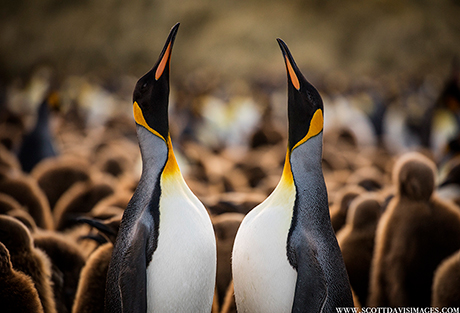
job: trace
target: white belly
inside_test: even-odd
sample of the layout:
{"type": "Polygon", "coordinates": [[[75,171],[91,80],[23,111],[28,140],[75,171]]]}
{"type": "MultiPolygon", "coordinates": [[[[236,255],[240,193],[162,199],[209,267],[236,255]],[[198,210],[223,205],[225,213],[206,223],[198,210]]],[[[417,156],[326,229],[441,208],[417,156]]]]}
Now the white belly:
{"type": "Polygon", "coordinates": [[[147,312],[210,312],[214,293],[216,266],[216,249],[213,228],[208,214],[204,207],[188,189],[189,187],[168,189],[168,186],[162,186],[163,191],[160,201],[160,219],[158,245],[151,262],[147,268],[147,312]]]}
{"type": "Polygon", "coordinates": [[[291,312],[293,303],[297,274],[295,270],[289,263],[286,252],[287,238],[293,211],[287,208],[294,202],[287,201],[282,204],[273,202],[269,199],[254,209],[246,216],[239,229],[235,240],[232,259],[232,264],[236,303],[239,313],[248,312],[274,312],[278,313],[285,312],[291,312]]]}

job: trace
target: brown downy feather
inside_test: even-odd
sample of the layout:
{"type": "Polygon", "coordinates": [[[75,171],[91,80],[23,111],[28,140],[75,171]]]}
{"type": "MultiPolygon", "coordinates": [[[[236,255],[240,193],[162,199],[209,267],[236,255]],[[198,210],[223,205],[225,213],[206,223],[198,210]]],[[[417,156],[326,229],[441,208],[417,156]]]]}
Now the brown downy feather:
{"type": "Polygon", "coordinates": [[[16,175],[13,177],[8,177],[0,181],[0,193],[4,193],[9,195],[17,201],[33,218],[38,227],[50,230],[54,228],[53,218],[49,206],[47,198],[33,178],[23,175],[16,175]]]}
{"type": "Polygon", "coordinates": [[[14,269],[12,265],[9,252],[5,246],[5,245],[0,242],[0,301],[1,311],[5,313],[16,313],[20,312],[37,313],[43,313],[43,308],[37,291],[35,288],[34,283],[30,277],[23,273],[14,269]]]}
{"type": "Polygon", "coordinates": [[[374,255],[371,268],[370,291],[368,302],[368,306],[392,306],[425,307],[430,306],[431,289],[434,272],[441,261],[460,248],[460,209],[453,204],[444,202],[432,194],[435,184],[435,164],[426,157],[418,153],[409,153],[400,158],[395,165],[393,179],[397,189],[396,195],[390,202],[378,225],[376,234],[374,255]]]}
{"type": "Polygon", "coordinates": [[[41,250],[34,247],[32,238],[27,228],[20,221],[8,216],[0,216],[0,240],[6,247],[9,250],[13,267],[31,277],[34,283],[41,301],[45,313],[53,313],[57,312],[51,285],[51,263],[47,255],[41,250]]]}

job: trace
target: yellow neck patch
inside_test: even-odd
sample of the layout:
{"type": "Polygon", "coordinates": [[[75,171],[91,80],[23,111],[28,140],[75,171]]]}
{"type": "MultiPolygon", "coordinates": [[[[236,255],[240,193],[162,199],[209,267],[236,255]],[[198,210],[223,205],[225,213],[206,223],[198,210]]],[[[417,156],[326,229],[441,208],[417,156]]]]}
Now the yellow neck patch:
{"type": "Polygon", "coordinates": [[[139,106],[137,102],[134,102],[133,107],[134,118],[136,123],[144,127],[152,133],[164,140],[166,142],[165,138],[160,134],[149,126],[146,121],[143,115],[142,111],[139,106]]]}
{"type": "Polygon", "coordinates": [[[293,183],[293,177],[290,162],[290,151],[288,150],[286,154],[285,162],[281,179],[280,184],[287,185],[292,185],[293,183]]]}
{"type": "Polygon", "coordinates": [[[171,45],[171,43],[169,43],[167,48],[159,64],[155,73],[155,79],[158,80],[161,76],[164,71],[165,67],[170,55],[171,45]]]}
{"type": "Polygon", "coordinates": [[[312,118],[310,124],[309,130],[305,137],[298,142],[292,149],[293,150],[305,142],[312,137],[316,136],[317,135],[322,131],[323,127],[323,116],[322,111],[321,109],[317,109],[312,118]]]}
{"type": "Polygon", "coordinates": [[[168,149],[168,157],[163,172],[163,178],[165,178],[179,174],[180,174],[180,170],[176,159],[173,151],[172,142],[170,136],[168,135],[167,141],[166,141],[168,149]]]}

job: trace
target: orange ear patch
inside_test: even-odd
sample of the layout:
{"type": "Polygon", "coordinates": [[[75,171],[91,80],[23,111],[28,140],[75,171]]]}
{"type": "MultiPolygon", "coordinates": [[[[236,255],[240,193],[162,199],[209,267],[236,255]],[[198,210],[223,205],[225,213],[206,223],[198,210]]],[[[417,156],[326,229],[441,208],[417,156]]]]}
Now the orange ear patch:
{"type": "Polygon", "coordinates": [[[300,89],[300,86],[299,81],[296,74],[295,73],[294,69],[293,69],[291,64],[288,59],[286,55],[285,57],[286,61],[286,64],[291,81],[294,87],[298,90],[300,89]]]}
{"type": "Polygon", "coordinates": [[[313,137],[319,134],[323,129],[323,116],[322,111],[321,109],[317,109],[312,118],[310,124],[309,130],[306,136],[295,145],[292,149],[293,150],[297,147],[305,142],[312,137],[313,137]]]}
{"type": "Polygon", "coordinates": [[[155,79],[158,80],[161,76],[163,73],[167,62],[170,56],[171,44],[170,42],[159,64],[155,73],[155,79]]]}

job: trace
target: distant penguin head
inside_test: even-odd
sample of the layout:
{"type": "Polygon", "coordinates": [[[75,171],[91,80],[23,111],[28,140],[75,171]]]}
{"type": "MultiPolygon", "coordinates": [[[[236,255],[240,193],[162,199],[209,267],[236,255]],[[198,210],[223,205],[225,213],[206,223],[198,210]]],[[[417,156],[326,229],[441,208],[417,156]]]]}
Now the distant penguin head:
{"type": "Polygon", "coordinates": [[[300,71],[295,62],[286,44],[281,39],[277,39],[283,54],[286,66],[288,81],[288,108],[289,130],[289,143],[288,141],[289,150],[291,151],[311,138],[322,132],[323,128],[323,103],[320,95],[314,86],[309,83],[300,71]]]}
{"type": "Polygon", "coordinates": [[[405,154],[398,159],[394,167],[393,176],[393,183],[397,186],[399,195],[412,200],[421,201],[428,201],[432,195],[435,185],[435,177],[436,167],[433,161],[432,161],[420,153],[413,152],[405,154]]]}
{"type": "Polygon", "coordinates": [[[32,248],[32,239],[30,234],[28,230],[25,225],[18,220],[12,217],[3,215],[0,218],[0,241],[9,249],[13,248],[18,252],[29,252],[32,248]]]}
{"type": "Polygon", "coordinates": [[[347,223],[352,225],[353,228],[357,229],[361,229],[365,228],[369,226],[376,226],[380,216],[381,212],[381,205],[379,201],[376,197],[371,194],[363,194],[352,201],[347,219],[347,223]]]}
{"type": "Polygon", "coordinates": [[[137,124],[144,127],[154,134],[166,140],[169,132],[168,113],[169,89],[169,70],[171,53],[175,37],[178,31],[179,23],[177,23],[171,30],[158,60],[151,70],[138,80],[133,93],[133,103],[134,117],[137,124]]]}

